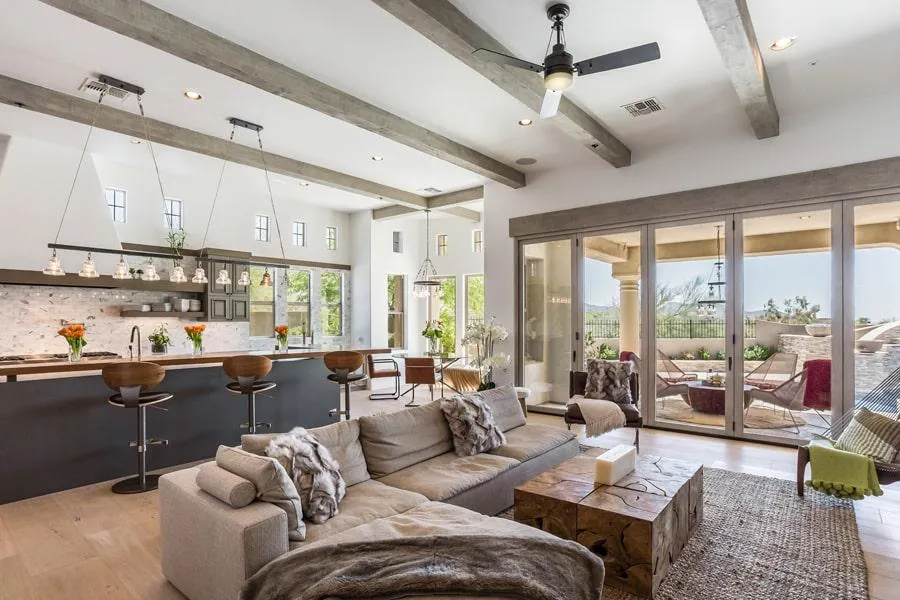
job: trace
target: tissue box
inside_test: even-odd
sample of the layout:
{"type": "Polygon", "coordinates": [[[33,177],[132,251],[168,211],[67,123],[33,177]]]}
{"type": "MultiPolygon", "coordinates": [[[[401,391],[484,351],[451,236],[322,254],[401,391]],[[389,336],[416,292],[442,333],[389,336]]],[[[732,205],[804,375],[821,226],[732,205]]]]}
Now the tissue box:
{"type": "Polygon", "coordinates": [[[595,463],[595,483],[603,485],[612,485],[633,471],[636,465],[636,451],[633,446],[623,445],[618,445],[597,457],[595,463]]]}

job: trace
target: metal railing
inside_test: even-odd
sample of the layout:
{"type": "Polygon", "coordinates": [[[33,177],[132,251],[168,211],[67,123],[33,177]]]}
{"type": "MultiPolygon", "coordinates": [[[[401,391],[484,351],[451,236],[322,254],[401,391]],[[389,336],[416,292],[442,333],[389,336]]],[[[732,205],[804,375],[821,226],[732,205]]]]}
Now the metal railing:
{"type": "MultiPolygon", "coordinates": [[[[726,320],[714,319],[665,319],[656,321],[656,339],[663,339],[725,338],[726,334],[726,320]]],[[[620,322],[616,319],[588,319],[585,324],[585,336],[589,335],[596,339],[612,339],[620,337],[620,322]]],[[[756,337],[756,321],[748,318],[744,323],[744,338],[752,338],[756,337]]]]}

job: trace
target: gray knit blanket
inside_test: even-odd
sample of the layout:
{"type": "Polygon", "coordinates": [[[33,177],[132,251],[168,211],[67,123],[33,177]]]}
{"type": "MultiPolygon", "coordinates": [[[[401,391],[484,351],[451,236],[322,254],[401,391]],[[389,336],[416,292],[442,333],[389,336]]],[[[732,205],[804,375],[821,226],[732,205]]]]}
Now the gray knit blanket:
{"type": "Polygon", "coordinates": [[[509,598],[523,600],[600,600],[604,575],[603,563],[577,543],[549,537],[527,539],[517,536],[488,535],[447,535],[351,542],[320,546],[290,553],[270,563],[247,581],[242,592],[241,600],[341,600],[348,599],[391,600],[410,597],[431,598],[447,595],[463,598],[509,598]]]}
{"type": "Polygon", "coordinates": [[[285,468],[295,484],[300,496],[304,520],[322,523],[339,513],[338,506],[346,494],[346,486],[340,472],[340,465],[333,459],[328,450],[317,441],[313,435],[301,427],[296,427],[289,432],[275,437],[266,447],[265,452],[269,457],[276,458],[285,468]]]}

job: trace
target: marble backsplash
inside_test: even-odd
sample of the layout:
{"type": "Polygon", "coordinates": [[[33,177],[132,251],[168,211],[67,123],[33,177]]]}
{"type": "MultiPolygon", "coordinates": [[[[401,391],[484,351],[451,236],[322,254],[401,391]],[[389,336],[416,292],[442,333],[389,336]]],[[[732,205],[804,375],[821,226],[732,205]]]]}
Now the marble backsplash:
{"type": "MultiPolygon", "coordinates": [[[[196,297],[190,294],[103,289],[38,286],[0,285],[0,309],[4,321],[0,331],[0,355],[20,354],[63,353],[67,351],[67,343],[56,333],[62,322],[81,322],[85,324],[88,344],[84,351],[109,351],[127,357],[130,332],[133,325],[140,326],[142,341],[142,353],[150,355],[150,345],[146,337],[161,323],[167,323],[173,345],[169,349],[170,353],[190,353],[190,344],[181,328],[197,321],[178,318],[178,313],[159,317],[124,318],[118,315],[123,304],[140,304],[161,303],[170,297],[196,297]]],[[[248,322],[208,322],[204,342],[204,350],[213,352],[268,348],[274,342],[263,339],[250,339],[248,322]]]]}

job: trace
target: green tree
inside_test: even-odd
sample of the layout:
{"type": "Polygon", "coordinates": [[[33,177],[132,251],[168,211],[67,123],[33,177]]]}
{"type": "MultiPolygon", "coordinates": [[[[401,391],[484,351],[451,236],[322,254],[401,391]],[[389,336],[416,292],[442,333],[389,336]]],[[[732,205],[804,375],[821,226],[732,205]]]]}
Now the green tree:
{"type": "MultiPolygon", "coordinates": [[[[274,317],[274,285],[266,286],[260,285],[265,272],[265,267],[250,266],[249,271],[251,282],[248,292],[250,303],[250,336],[273,337],[274,317]]],[[[274,284],[275,277],[270,271],[270,275],[274,284]]]]}
{"type": "Polygon", "coordinates": [[[309,335],[311,331],[309,318],[310,308],[310,271],[288,270],[287,281],[288,322],[290,335],[309,335]]]}
{"type": "Polygon", "coordinates": [[[321,283],[322,319],[323,334],[327,336],[339,336],[343,334],[342,325],[342,296],[343,278],[341,273],[331,272],[323,272],[320,279],[321,283]]]}
{"type": "Polygon", "coordinates": [[[441,338],[442,347],[445,352],[454,352],[456,340],[456,277],[441,278],[441,286],[439,296],[439,303],[438,318],[441,322],[443,326],[443,334],[441,338]]]}
{"type": "Polygon", "coordinates": [[[785,299],[780,307],[770,298],[767,302],[764,308],[764,318],[769,321],[793,324],[807,324],[815,322],[818,317],[818,313],[822,308],[817,304],[811,305],[806,296],[797,296],[792,299],[785,299]]]}
{"type": "Polygon", "coordinates": [[[466,278],[466,296],[468,320],[472,321],[477,320],[484,321],[484,308],[485,304],[484,295],[484,275],[473,275],[466,278]]]}
{"type": "Polygon", "coordinates": [[[706,282],[702,276],[697,276],[680,285],[674,286],[667,284],[658,285],[656,290],[655,303],[657,318],[676,319],[697,316],[698,302],[704,297],[706,282]]]}

